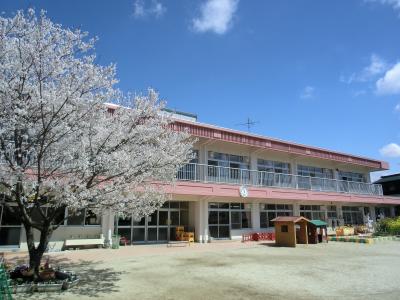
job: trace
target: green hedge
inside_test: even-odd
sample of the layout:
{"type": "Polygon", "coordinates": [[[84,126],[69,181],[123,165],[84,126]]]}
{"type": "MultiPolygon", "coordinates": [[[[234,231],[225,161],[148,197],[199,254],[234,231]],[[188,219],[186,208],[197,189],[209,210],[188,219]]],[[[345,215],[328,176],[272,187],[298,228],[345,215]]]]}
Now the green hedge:
{"type": "Polygon", "coordinates": [[[377,225],[376,232],[377,235],[400,235],[400,217],[396,217],[394,218],[386,218],[382,220],[379,221],[377,225]]]}

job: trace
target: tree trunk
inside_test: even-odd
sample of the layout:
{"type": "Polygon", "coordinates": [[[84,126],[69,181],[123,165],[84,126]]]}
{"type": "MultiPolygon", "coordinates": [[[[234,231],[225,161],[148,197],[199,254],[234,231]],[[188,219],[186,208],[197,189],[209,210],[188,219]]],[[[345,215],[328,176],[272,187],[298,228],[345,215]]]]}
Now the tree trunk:
{"type": "Polygon", "coordinates": [[[39,244],[36,248],[34,239],[33,228],[24,224],[26,232],[27,243],[29,254],[29,268],[34,271],[33,277],[34,281],[40,280],[39,273],[39,269],[42,258],[44,253],[47,248],[49,239],[51,235],[50,227],[44,225],[40,233],[40,239],[39,244]]]}

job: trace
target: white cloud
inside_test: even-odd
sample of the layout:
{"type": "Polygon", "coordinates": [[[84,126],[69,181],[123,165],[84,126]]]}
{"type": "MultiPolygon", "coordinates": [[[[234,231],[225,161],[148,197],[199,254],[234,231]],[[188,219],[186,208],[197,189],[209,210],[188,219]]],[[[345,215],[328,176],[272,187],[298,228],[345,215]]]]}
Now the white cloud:
{"type": "Polygon", "coordinates": [[[202,4],[200,8],[200,16],[192,20],[192,25],[194,30],[198,32],[205,32],[209,31],[213,32],[217,34],[223,34],[227,32],[231,27],[233,23],[233,18],[238,6],[239,0],[208,0],[202,4]]]}
{"type": "Polygon", "coordinates": [[[400,94],[400,63],[396,63],[392,68],[387,71],[386,71],[385,75],[376,82],[376,92],[379,94],[400,94]]]}
{"type": "Polygon", "coordinates": [[[357,91],[353,91],[352,95],[354,96],[352,97],[358,97],[366,94],[368,92],[365,90],[355,90],[357,91]]]}
{"type": "Polygon", "coordinates": [[[314,98],[315,94],[315,88],[311,86],[306,86],[303,90],[300,95],[300,98],[305,99],[309,99],[314,98]]]}
{"type": "Polygon", "coordinates": [[[394,143],[391,143],[383,147],[379,150],[380,154],[385,157],[389,157],[393,158],[400,157],[400,147],[398,144],[394,143]]]}
{"type": "Polygon", "coordinates": [[[157,0],[146,1],[148,5],[146,5],[145,0],[136,0],[133,4],[133,16],[136,18],[144,18],[149,16],[153,16],[157,18],[161,17],[166,11],[165,7],[162,3],[157,0]]]}
{"type": "Polygon", "coordinates": [[[396,105],[394,109],[396,113],[397,112],[400,112],[400,103],[396,105]]]}
{"type": "Polygon", "coordinates": [[[370,62],[368,66],[364,67],[361,71],[357,73],[353,73],[348,79],[343,76],[340,77],[340,82],[344,82],[349,84],[355,82],[364,82],[372,80],[375,77],[383,73],[388,69],[388,65],[386,61],[379,56],[375,54],[371,54],[370,58],[370,62]]]}
{"type": "Polygon", "coordinates": [[[381,3],[379,4],[387,5],[391,6],[394,10],[400,10],[400,0],[365,0],[365,2],[372,2],[381,3]]]}

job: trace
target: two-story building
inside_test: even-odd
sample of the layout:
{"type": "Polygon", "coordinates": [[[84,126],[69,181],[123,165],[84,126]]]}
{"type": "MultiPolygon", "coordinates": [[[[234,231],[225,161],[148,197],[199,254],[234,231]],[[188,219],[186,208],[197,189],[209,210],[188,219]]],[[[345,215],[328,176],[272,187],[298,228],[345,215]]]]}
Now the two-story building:
{"type": "MultiPolygon", "coordinates": [[[[278,216],[300,215],[310,219],[319,219],[327,221],[330,227],[348,224],[363,224],[369,216],[372,220],[376,220],[376,213],[383,209],[387,216],[394,216],[395,206],[400,204],[400,197],[383,196],[381,185],[370,183],[370,172],[388,170],[388,164],[378,160],[265,137],[197,122],[196,116],[188,114],[174,114],[176,118],[172,126],[176,131],[187,131],[197,139],[194,149],[195,158],[178,172],[176,185],[170,189],[171,200],[151,215],[138,220],[127,217],[123,218],[105,212],[100,218],[88,212],[67,221],[52,235],[50,247],[60,248],[64,240],[72,236],[85,238],[102,233],[107,240],[114,232],[122,235],[128,243],[163,242],[175,239],[175,226],[183,226],[195,232],[196,242],[206,242],[222,239],[240,239],[243,233],[257,231],[273,231],[271,220],[278,216]]],[[[25,235],[20,224],[2,212],[0,219],[0,246],[6,246],[26,249],[25,235]]]]}
{"type": "Polygon", "coordinates": [[[198,139],[194,149],[197,157],[177,173],[178,182],[171,191],[173,200],[165,204],[163,208],[138,222],[130,219],[115,219],[113,230],[133,243],[139,242],[166,241],[174,238],[174,227],[181,225],[194,229],[197,242],[205,242],[221,239],[239,239],[243,233],[255,231],[273,231],[271,220],[277,216],[301,215],[311,219],[319,219],[327,221],[330,226],[365,224],[367,216],[376,221],[376,213],[383,209],[392,217],[395,213],[395,205],[400,203],[400,199],[383,195],[381,185],[370,183],[370,172],[389,169],[388,163],[377,160],[279,140],[196,122],[196,117],[185,114],[185,119],[178,118],[173,126],[175,130],[189,132],[198,139]]]}

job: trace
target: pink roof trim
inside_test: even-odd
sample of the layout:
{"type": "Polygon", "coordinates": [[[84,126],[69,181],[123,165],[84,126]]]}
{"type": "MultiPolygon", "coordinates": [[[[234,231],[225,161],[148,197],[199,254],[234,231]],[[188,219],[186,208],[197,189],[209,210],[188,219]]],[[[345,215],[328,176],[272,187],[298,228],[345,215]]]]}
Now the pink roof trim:
{"type": "Polygon", "coordinates": [[[289,153],[309,157],[311,157],[350,164],[365,166],[375,170],[386,170],[390,168],[387,162],[377,160],[348,154],[316,147],[275,139],[259,135],[251,134],[240,131],[224,128],[202,123],[179,120],[175,120],[171,127],[175,130],[180,131],[188,131],[192,136],[200,137],[228,142],[248,145],[269,150],[289,153]]]}

